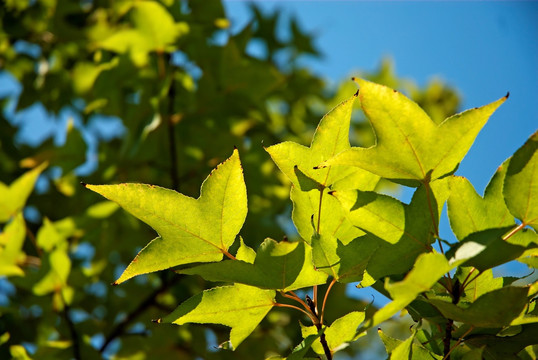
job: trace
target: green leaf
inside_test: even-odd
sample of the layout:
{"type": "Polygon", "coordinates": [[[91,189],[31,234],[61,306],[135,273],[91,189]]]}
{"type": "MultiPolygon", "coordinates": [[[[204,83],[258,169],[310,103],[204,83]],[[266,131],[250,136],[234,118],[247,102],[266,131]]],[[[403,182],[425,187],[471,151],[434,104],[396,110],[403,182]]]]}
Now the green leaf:
{"type": "Polygon", "coordinates": [[[412,335],[407,339],[396,346],[390,354],[389,360],[398,360],[411,359],[411,354],[412,344],[414,340],[415,336],[415,335],[414,331],[412,335]]]}
{"type": "MultiPolygon", "coordinates": [[[[293,142],[285,142],[265,148],[283,173],[289,178],[293,185],[291,197],[294,205],[292,218],[300,234],[305,241],[309,242],[313,234],[312,221],[318,233],[335,235],[338,230],[341,234],[351,229],[344,216],[331,199],[327,197],[327,188],[341,180],[340,189],[352,183],[354,187],[366,190],[372,190],[379,180],[378,176],[360,169],[355,169],[348,167],[339,167],[320,169],[313,169],[320,163],[331,158],[339,152],[350,148],[349,139],[349,130],[351,114],[355,96],[337,106],[322,118],[314,135],[309,148],[293,142]]],[[[344,239],[343,235],[338,236],[345,244],[362,233],[355,231],[355,235],[351,234],[344,239]]]]}
{"type": "MultiPolygon", "coordinates": [[[[355,311],[349,313],[342,317],[334,321],[331,325],[324,328],[324,331],[327,344],[332,353],[338,351],[347,346],[347,344],[358,339],[361,335],[356,333],[356,329],[365,318],[364,312],[355,311]]],[[[318,334],[318,329],[314,326],[304,326],[301,324],[302,337],[306,338],[311,335],[318,334]]],[[[323,355],[324,353],[323,347],[319,339],[316,339],[312,345],[312,349],[318,354],[323,355]]]]}
{"type": "Polygon", "coordinates": [[[381,329],[378,329],[378,333],[384,345],[386,350],[389,355],[389,359],[394,359],[398,360],[402,359],[425,360],[442,359],[442,356],[439,356],[433,353],[414,341],[415,336],[417,335],[414,330],[413,333],[408,339],[404,341],[387,336],[381,329]]]}
{"type": "Polygon", "coordinates": [[[141,66],[147,63],[148,52],[155,51],[161,52],[169,50],[169,47],[173,45],[177,37],[188,31],[188,26],[184,23],[176,23],[171,15],[161,4],[154,2],[134,2],[130,15],[134,27],[112,32],[110,36],[99,42],[98,47],[122,54],[129,52],[133,60],[137,65],[141,66]]]}
{"type": "Polygon", "coordinates": [[[512,227],[506,227],[491,229],[475,232],[456,244],[447,252],[447,256],[451,258],[451,264],[463,264],[474,267],[481,271],[492,268],[518,258],[528,249],[532,249],[538,247],[538,235],[531,229],[520,230],[508,239],[505,239],[512,227]]]}
{"type": "Polygon", "coordinates": [[[179,265],[200,262],[221,261],[224,254],[234,241],[245,220],[247,211],[247,202],[246,189],[238,151],[234,150],[232,156],[216,168],[206,179],[202,185],[200,198],[195,199],[173,191],[159,187],[141,184],[97,185],[85,185],[89,189],[94,191],[115,202],[127,211],[155,229],[161,235],[153,240],[139,253],[115,283],[121,283],[137,275],[170,268],[179,265]]]}
{"type": "Polygon", "coordinates": [[[426,253],[418,257],[413,268],[405,277],[401,282],[390,283],[387,277],[385,287],[393,301],[388,304],[376,312],[368,318],[358,331],[362,332],[373,326],[375,326],[388,319],[408,305],[421,293],[430,290],[433,285],[446,273],[451,269],[444,255],[437,253],[426,253]]]}
{"type": "Polygon", "coordinates": [[[22,213],[18,213],[4,228],[0,235],[0,275],[7,276],[24,276],[23,270],[18,265],[20,259],[26,257],[22,249],[25,238],[26,230],[24,219],[22,213]]]}
{"type": "Polygon", "coordinates": [[[214,324],[220,324],[231,327],[230,342],[232,349],[236,349],[241,343],[256,327],[271,309],[274,305],[275,291],[269,290],[262,290],[255,287],[236,284],[232,286],[217,287],[209,290],[192,297],[177,307],[172,313],[157,322],[170,323],[174,323],[178,325],[182,325],[187,323],[214,324]]]}
{"type": "Polygon", "coordinates": [[[6,185],[0,181],[0,223],[6,222],[21,211],[25,205],[27,200],[33,189],[36,181],[42,171],[46,168],[47,164],[44,163],[25,173],[17,179],[9,186],[6,185]]]}
{"type": "Polygon", "coordinates": [[[323,163],[322,166],[339,165],[356,166],[388,179],[414,186],[440,178],[454,171],[469,149],[478,133],[491,115],[506,99],[508,95],[488,105],[463,112],[448,118],[438,125],[414,102],[395,90],[361,79],[356,79],[360,86],[359,97],[363,111],[371,123],[376,135],[376,145],[368,148],[352,148],[341,153],[332,159],[323,163]]]}
{"type": "Polygon", "coordinates": [[[322,271],[341,282],[346,283],[361,281],[363,277],[363,274],[371,257],[380,245],[375,241],[370,241],[371,237],[367,235],[357,238],[347,245],[343,244],[337,239],[321,235],[314,235],[312,239],[312,251],[314,264],[317,270],[322,271]]]}
{"type": "MultiPolygon", "coordinates": [[[[434,240],[435,231],[432,224],[432,216],[429,211],[428,201],[432,202],[433,217],[437,223],[443,199],[437,200],[434,194],[443,192],[436,189],[428,195],[426,187],[422,185],[415,193],[410,204],[407,205],[389,196],[371,192],[366,192],[355,190],[349,191],[334,191],[330,194],[337,198],[346,212],[349,220],[354,225],[368,233],[368,241],[377,244],[378,248],[370,259],[367,268],[368,274],[375,280],[387,275],[404,273],[410,269],[419,254],[431,250],[431,244],[434,240]]],[[[439,181],[433,184],[443,184],[443,181],[439,181]]]]}
{"type": "Polygon", "coordinates": [[[538,231],[538,133],[536,131],[521,148],[519,148],[510,160],[507,171],[503,191],[506,204],[512,215],[521,221],[523,226],[529,225],[538,231]]]}
{"type": "Polygon", "coordinates": [[[485,358],[488,358],[493,360],[520,359],[516,355],[527,346],[538,344],[538,324],[522,325],[522,331],[516,335],[513,336],[503,337],[487,334],[478,334],[470,337],[464,341],[470,345],[479,348],[484,348],[483,354],[485,358]]]}
{"type": "Polygon", "coordinates": [[[505,204],[502,192],[504,180],[508,164],[506,161],[497,171],[486,188],[483,198],[477,194],[472,185],[468,180],[462,177],[449,177],[450,196],[447,203],[448,209],[448,214],[451,227],[454,233],[460,241],[472,233],[492,228],[496,228],[513,225],[515,224],[514,220],[505,204]]]}
{"type": "Polygon", "coordinates": [[[177,271],[182,274],[199,275],[208,281],[219,281],[239,283],[267,289],[276,289],[286,291],[326,283],[327,275],[314,269],[312,262],[312,252],[311,247],[302,242],[277,242],[271,239],[267,239],[260,245],[253,264],[238,260],[224,261],[212,264],[204,264],[191,268],[177,271]]]}
{"type": "Polygon", "coordinates": [[[445,317],[471,325],[478,327],[491,328],[503,327],[509,325],[515,319],[516,319],[527,304],[528,287],[518,287],[510,286],[494,290],[484,294],[478,298],[466,308],[460,307],[451,303],[436,299],[429,300],[445,317]]]}
{"type": "Polygon", "coordinates": [[[310,348],[311,348],[314,341],[318,339],[325,330],[326,329],[322,329],[319,333],[309,335],[303,339],[303,340],[300,344],[296,346],[292,352],[286,359],[289,360],[297,360],[304,359],[304,357],[310,348]]]}

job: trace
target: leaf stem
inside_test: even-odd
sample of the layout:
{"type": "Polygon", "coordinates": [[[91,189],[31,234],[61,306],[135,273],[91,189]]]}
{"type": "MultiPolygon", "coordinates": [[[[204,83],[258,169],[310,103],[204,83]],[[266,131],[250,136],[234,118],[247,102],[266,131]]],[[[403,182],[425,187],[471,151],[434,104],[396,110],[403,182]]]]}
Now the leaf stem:
{"type": "Polygon", "coordinates": [[[467,281],[471,275],[476,269],[477,268],[472,267],[472,268],[469,272],[469,273],[464,280],[461,286],[462,286],[462,290],[463,288],[464,290],[467,285],[467,281]]]}
{"type": "Polygon", "coordinates": [[[322,306],[320,323],[323,324],[324,315],[325,307],[329,292],[330,292],[333,286],[336,282],[336,278],[333,278],[333,279],[329,285],[325,294],[322,306]]]}
{"type": "Polygon", "coordinates": [[[220,249],[223,254],[229,258],[233,260],[237,260],[237,258],[226,250],[227,249],[220,249]]]}
{"type": "Polygon", "coordinates": [[[294,309],[304,313],[305,314],[310,318],[313,323],[313,324],[317,326],[318,322],[317,318],[310,313],[294,305],[281,303],[274,303],[274,306],[281,307],[285,307],[294,309]]]}
{"type": "MultiPolygon", "coordinates": [[[[298,302],[309,312],[310,312],[310,309],[307,304],[292,291],[289,291],[290,295],[284,292],[280,292],[281,295],[287,298],[292,299],[298,302]]],[[[313,315],[315,315],[314,313],[313,315]]]]}
{"type": "Polygon", "coordinates": [[[519,231],[525,227],[527,225],[524,223],[522,223],[513,229],[507,234],[502,237],[502,240],[505,241],[507,240],[514,235],[519,231]]]}

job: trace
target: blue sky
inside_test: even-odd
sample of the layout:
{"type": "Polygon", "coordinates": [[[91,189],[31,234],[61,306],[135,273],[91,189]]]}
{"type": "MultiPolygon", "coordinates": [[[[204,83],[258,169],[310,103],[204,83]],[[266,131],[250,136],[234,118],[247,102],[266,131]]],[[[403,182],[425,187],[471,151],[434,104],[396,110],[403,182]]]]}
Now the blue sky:
{"type": "MultiPolygon", "coordinates": [[[[256,1],[266,11],[282,10],[287,16],[295,16],[304,30],[315,35],[317,48],[324,54],[323,59],[304,59],[303,63],[319,75],[333,83],[377,68],[384,57],[390,57],[395,63],[397,76],[414,80],[418,85],[424,85],[434,78],[439,78],[458,89],[462,99],[462,110],[487,104],[510,92],[510,98],[493,115],[478,136],[473,146],[456,173],[469,179],[481,195],[499,165],[516,151],[538,127],[538,2],[522,1],[469,1],[415,1],[411,2],[385,1],[256,1]]],[[[239,29],[249,20],[248,1],[225,1],[226,10],[234,28],[239,29]]],[[[513,262],[493,271],[498,275],[522,275],[531,273],[524,264],[513,262]]],[[[440,226],[442,238],[453,239],[445,213],[440,226]]],[[[369,300],[374,292],[368,289],[354,290],[351,294],[369,300]]],[[[402,193],[403,200],[408,200],[413,192],[409,188],[402,193]]],[[[375,305],[381,305],[387,301],[375,294],[375,305]]]]}
{"type": "MultiPolygon", "coordinates": [[[[324,55],[323,59],[307,59],[303,61],[316,73],[334,82],[360,74],[358,70],[373,71],[378,67],[383,56],[393,58],[398,76],[412,79],[423,86],[434,77],[440,78],[458,89],[462,97],[462,110],[487,104],[510,92],[510,98],[489,120],[461,165],[458,174],[469,178],[481,194],[498,166],[516,151],[538,127],[538,2],[514,1],[501,2],[423,1],[404,2],[393,1],[256,1],[266,12],[278,9],[297,17],[302,28],[316,36],[316,45],[324,55]]],[[[225,1],[226,9],[234,27],[240,28],[248,19],[248,1],[225,1]]]]}

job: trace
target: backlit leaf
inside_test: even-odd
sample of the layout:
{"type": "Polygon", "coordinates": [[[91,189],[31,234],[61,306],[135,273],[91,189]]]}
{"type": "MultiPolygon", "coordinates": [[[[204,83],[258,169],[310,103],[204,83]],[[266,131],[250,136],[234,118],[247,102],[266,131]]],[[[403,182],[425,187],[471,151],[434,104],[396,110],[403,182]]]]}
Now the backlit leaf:
{"type": "Polygon", "coordinates": [[[271,309],[274,305],[275,290],[264,290],[249,286],[236,284],[234,285],[214,288],[194,296],[188,300],[184,302],[170,314],[159,321],[165,323],[174,323],[178,325],[182,325],[187,323],[216,324],[221,324],[232,328],[230,335],[231,348],[236,349],[240,344],[256,327],[271,309]]]}
{"type": "Polygon", "coordinates": [[[12,217],[22,210],[26,203],[27,199],[33,190],[36,181],[42,171],[46,168],[47,164],[44,163],[25,173],[8,186],[1,182],[0,183],[0,222],[7,222],[12,217]]]}
{"type": "Polygon", "coordinates": [[[450,196],[447,203],[448,207],[448,212],[451,228],[458,239],[461,240],[472,233],[493,228],[497,228],[516,224],[515,223],[505,204],[502,192],[503,184],[508,164],[506,161],[497,171],[490,181],[485,191],[483,198],[478,195],[469,181],[462,177],[449,177],[450,196]]]}
{"type": "Polygon", "coordinates": [[[538,132],[535,132],[520,149],[519,148],[510,160],[507,171],[503,190],[506,203],[512,215],[521,221],[525,225],[529,225],[538,231],[538,132]]]}
{"type": "Polygon", "coordinates": [[[322,164],[322,166],[339,165],[347,165],[359,167],[383,177],[415,186],[426,181],[434,180],[454,171],[471,146],[480,130],[494,111],[506,100],[506,96],[488,105],[466,111],[448,118],[438,125],[415,103],[396,90],[361,79],[356,79],[360,86],[359,95],[362,109],[371,123],[376,135],[376,145],[369,148],[352,148],[341,153],[334,158],[322,164]]]}
{"type": "Polygon", "coordinates": [[[238,260],[223,261],[218,263],[200,265],[189,269],[179,270],[180,273],[192,275],[197,274],[210,281],[220,281],[241,283],[267,289],[277,289],[286,291],[326,283],[327,275],[314,269],[312,262],[312,251],[310,247],[302,242],[277,242],[271,239],[267,239],[260,245],[253,264],[238,260]]]}
{"type": "Polygon", "coordinates": [[[0,235],[0,275],[7,276],[23,276],[24,274],[23,270],[18,265],[18,261],[22,257],[26,257],[22,249],[25,238],[26,231],[24,219],[22,213],[19,213],[13,218],[11,222],[6,225],[0,235]]]}
{"type": "Polygon", "coordinates": [[[137,275],[170,268],[182,264],[219,261],[234,241],[246,218],[247,206],[246,189],[238,151],[234,150],[232,156],[216,168],[206,179],[202,185],[200,198],[195,199],[171,190],[145,184],[85,185],[90,189],[117,203],[126,210],[155,229],[161,235],[150,242],[136,257],[116,282],[118,284],[137,275]]]}

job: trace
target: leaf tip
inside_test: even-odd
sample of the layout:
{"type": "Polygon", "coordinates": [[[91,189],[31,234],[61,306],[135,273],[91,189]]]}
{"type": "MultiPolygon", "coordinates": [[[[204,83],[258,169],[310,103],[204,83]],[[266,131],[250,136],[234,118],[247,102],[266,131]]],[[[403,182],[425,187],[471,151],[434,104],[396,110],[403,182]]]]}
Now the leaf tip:
{"type": "Polygon", "coordinates": [[[111,284],[112,286],[116,286],[119,285],[118,281],[117,280],[112,283],[111,284]]]}
{"type": "Polygon", "coordinates": [[[504,98],[507,99],[509,98],[510,94],[510,92],[508,91],[504,98]]]}
{"type": "Polygon", "coordinates": [[[159,324],[160,323],[162,323],[162,319],[158,318],[160,319],[152,319],[151,322],[159,324]]]}
{"type": "Polygon", "coordinates": [[[81,181],[80,184],[81,185],[85,188],[87,188],[87,184],[81,181]]]}
{"type": "Polygon", "coordinates": [[[329,195],[333,195],[333,197],[336,192],[336,190],[332,190],[328,192],[329,195]]]}

